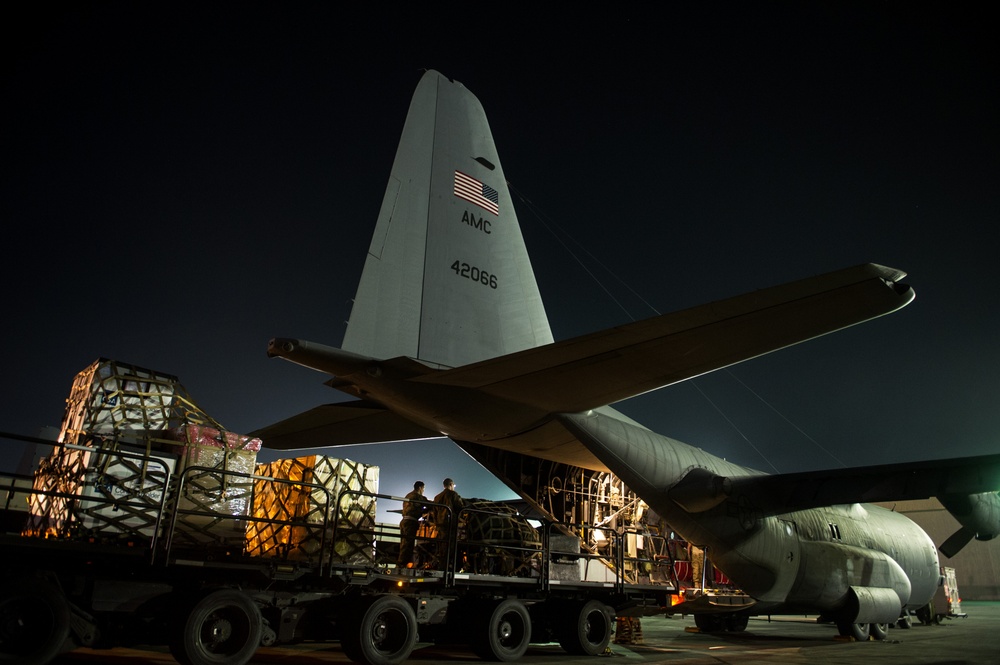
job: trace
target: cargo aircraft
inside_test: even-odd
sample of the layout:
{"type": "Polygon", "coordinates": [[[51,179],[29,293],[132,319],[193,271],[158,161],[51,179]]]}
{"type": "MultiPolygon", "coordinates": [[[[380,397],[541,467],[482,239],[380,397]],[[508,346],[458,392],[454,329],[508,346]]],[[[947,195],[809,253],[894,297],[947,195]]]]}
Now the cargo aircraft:
{"type": "Polygon", "coordinates": [[[523,456],[616,474],[686,540],[708,548],[713,564],[755,601],[750,609],[728,617],[695,614],[699,627],[742,630],[749,614],[817,613],[835,622],[844,635],[884,637],[886,624],[930,601],[940,580],[938,553],[928,534],[903,515],[866,503],[938,496],[963,527],[941,547],[950,556],[974,537],[985,541],[1000,532],[1000,456],[773,475],[739,466],[648,429],[607,405],[898,310],[915,299],[902,271],[874,264],[860,265],[562,341],[554,341],[486,116],[478,99],[461,84],[429,70],[421,78],[412,99],[341,348],[290,338],[271,339],[267,353],[331,375],[329,385],[358,399],[324,405],[255,432],[269,448],[292,449],[448,436],[490,469],[499,454],[523,456]]]}

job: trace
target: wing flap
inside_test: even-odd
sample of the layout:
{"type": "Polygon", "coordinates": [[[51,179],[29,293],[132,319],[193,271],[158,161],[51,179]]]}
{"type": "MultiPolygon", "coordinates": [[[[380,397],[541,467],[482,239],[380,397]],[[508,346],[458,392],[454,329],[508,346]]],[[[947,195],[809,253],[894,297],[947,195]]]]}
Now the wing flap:
{"type": "Polygon", "coordinates": [[[577,412],[612,403],[748,359],[895,311],[913,300],[913,291],[897,281],[906,276],[903,272],[871,263],[757,291],[736,297],[449,370],[416,377],[413,381],[466,387],[516,402],[529,403],[550,413],[577,412]]]}

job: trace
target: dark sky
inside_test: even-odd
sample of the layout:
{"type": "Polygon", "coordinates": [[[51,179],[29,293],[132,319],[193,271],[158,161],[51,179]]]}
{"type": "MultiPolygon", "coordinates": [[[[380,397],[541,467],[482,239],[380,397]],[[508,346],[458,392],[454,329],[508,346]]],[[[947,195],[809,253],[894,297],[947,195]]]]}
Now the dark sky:
{"type": "MultiPolygon", "coordinates": [[[[1000,440],[1000,301],[992,285],[1000,235],[999,55],[985,9],[901,2],[663,4],[657,15],[624,9],[556,17],[494,4],[462,21],[429,5],[346,14],[337,3],[107,3],[32,3],[29,14],[3,21],[3,292],[1,430],[33,435],[41,425],[58,425],[74,374],[101,356],[177,375],[199,404],[232,431],[246,432],[341,396],[323,386],[324,376],[264,355],[268,338],[288,335],[339,346],[412,91],[424,67],[436,69],[472,89],[486,108],[557,339],[860,263],[877,262],[907,271],[918,299],[896,314],[617,405],[653,429],[756,468],[781,471],[992,453],[1000,440]]],[[[403,493],[418,474],[434,489],[443,475],[454,475],[466,497],[501,491],[448,441],[351,449],[336,455],[383,466],[383,490],[403,493]]]]}

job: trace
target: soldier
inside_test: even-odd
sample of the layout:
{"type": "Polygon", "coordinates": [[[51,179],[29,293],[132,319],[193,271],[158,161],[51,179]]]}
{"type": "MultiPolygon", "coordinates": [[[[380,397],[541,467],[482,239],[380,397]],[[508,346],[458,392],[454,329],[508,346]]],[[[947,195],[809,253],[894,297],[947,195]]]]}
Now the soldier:
{"type": "Polygon", "coordinates": [[[695,588],[702,588],[702,577],[704,573],[705,559],[704,550],[690,542],[689,545],[689,557],[691,562],[692,574],[692,583],[695,588]]]}
{"type": "Polygon", "coordinates": [[[406,495],[402,510],[403,515],[400,525],[400,549],[396,568],[412,568],[415,540],[420,520],[429,507],[422,501],[425,484],[421,481],[416,481],[413,486],[413,490],[406,495]]]}
{"type": "Polygon", "coordinates": [[[446,563],[449,539],[457,530],[457,514],[464,505],[463,499],[455,490],[455,482],[450,478],[445,478],[443,482],[444,489],[434,497],[434,503],[443,505],[434,506],[434,515],[438,538],[437,555],[435,563],[437,567],[444,567],[446,563]]]}

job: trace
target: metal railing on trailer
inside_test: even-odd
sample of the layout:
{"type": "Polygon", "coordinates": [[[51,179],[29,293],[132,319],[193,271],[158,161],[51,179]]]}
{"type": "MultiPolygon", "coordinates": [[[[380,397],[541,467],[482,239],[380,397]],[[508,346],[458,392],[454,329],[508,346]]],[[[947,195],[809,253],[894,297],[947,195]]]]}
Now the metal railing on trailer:
{"type": "Polygon", "coordinates": [[[347,488],[336,494],[321,483],[260,475],[216,467],[192,466],[172,475],[168,463],[152,452],[139,452],[113,442],[104,447],[80,446],[15,435],[1,435],[30,443],[41,443],[87,459],[74,487],[57,483],[49,488],[36,477],[0,473],[0,489],[5,489],[5,511],[18,507],[35,530],[24,528],[22,534],[123,545],[134,551],[145,548],[150,564],[194,564],[202,556],[218,566],[233,562],[261,564],[282,575],[311,574],[324,578],[360,568],[373,573],[410,573],[447,586],[490,578],[516,579],[543,592],[561,584],[594,585],[621,593],[627,585],[645,585],[676,590],[672,558],[656,554],[669,551],[664,538],[637,529],[551,522],[532,522],[502,502],[473,502],[457,511],[426,499],[427,514],[446,514],[450,532],[424,519],[416,538],[417,569],[397,570],[395,556],[402,535],[398,526],[375,520],[374,505],[402,506],[406,498],[347,488]],[[55,502],[64,502],[58,520],[42,513],[55,502]],[[297,508],[275,503],[275,495],[303,504],[297,508]]]}

